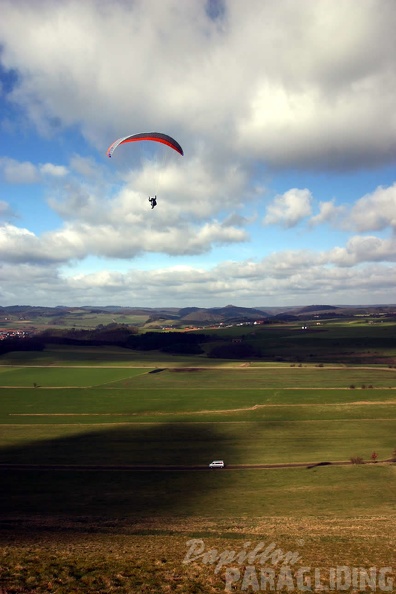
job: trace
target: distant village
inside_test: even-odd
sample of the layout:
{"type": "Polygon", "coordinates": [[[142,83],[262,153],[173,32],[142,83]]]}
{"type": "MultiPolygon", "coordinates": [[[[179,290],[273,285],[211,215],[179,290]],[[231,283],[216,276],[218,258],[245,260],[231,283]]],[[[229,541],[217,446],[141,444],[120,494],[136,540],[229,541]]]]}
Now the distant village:
{"type": "Polygon", "coordinates": [[[12,338],[21,339],[29,338],[31,335],[31,333],[23,330],[1,329],[0,330],[0,341],[12,338]]]}

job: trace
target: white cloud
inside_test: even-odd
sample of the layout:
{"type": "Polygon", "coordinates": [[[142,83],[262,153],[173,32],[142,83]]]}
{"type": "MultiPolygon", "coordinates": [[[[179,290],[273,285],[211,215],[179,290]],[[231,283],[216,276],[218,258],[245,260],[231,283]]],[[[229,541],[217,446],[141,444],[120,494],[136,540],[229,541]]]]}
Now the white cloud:
{"type": "Polygon", "coordinates": [[[192,266],[172,267],[150,270],[130,269],[124,272],[103,269],[89,274],[75,274],[69,269],[66,274],[59,274],[53,264],[22,264],[17,267],[12,264],[1,264],[0,269],[0,281],[3,303],[60,304],[84,305],[88,304],[105,305],[112,303],[131,306],[156,306],[160,305],[185,306],[193,304],[204,306],[218,306],[230,301],[243,305],[256,306],[329,302],[334,303],[389,303],[394,287],[396,269],[394,265],[383,263],[368,264],[348,267],[340,267],[320,261],[312,256],[313,265],[306,266],[306,254],[289,254],[293,267],[281,266],[280,261],[285,259],[285,254],[280,254],[276,259],[263,259],[257,262],[228,262],[206,269],[192,266]]]}
{"type": "Polygon", "coordinates": [[[65,166],[50,164],[52,163],[47,163],[39,166],[40,173],[58,178],[64,177],[68,174],[68,170],[65,166]]]}
{"type": "Polygon", "coordinates": [[[66,236],[70,245],[74,240],[77,246],[74,257],[79,258],[91,254],[112,258],[132,258],[144,252],[154,252],[172,255],[190,255],[207,253],[217,245],[223,245],[247,241],[248,236],[244,228],[248,221],[235,211],[222,213],[225,205],[237,209],[240,205],[240,193],[244,190],[245,179],[239,170],[233,166],[225,167],[226,177],[218,179],[197,160],[191,160],[185,168],[169,165],[163,172],[157,208],[153,211],[148,208],[147,195],[153,179],[152,163],[148,162],[142,170],[123,172],[123,184],[114,191],[110,184],[90,185],[71,179],[56,189],[56,193],[48,197],[48,203],[53,210],[66,221],[64,227],[43,236],[42,241],[50,244],[66,236]]]}
{"type": "Polygon", "coordinates": [[[356,236],[349,239],[346,246],[342,248],[338,246],[329,251],[329,260],[339,266],[352,266],[364,262],[396,262],[396,237],[385,239],[381,239],[375,236],[356,236]]]}
{"type": "MultiPolygon", "coordinates": [[[[197,224],[188,221],[177,226],[165,225],[161,217],[147,225],[147,217],[153,217],[146,204],[142,205],[137,213],[131,212],[131,205],[120,202],[113,204],[112,212],[106,212],[103,206],[99,209],[95,208],[95,197],[77,195],[74,201],[69,203],[67,208],[71,209],[73,203],[78,211],[78,218],[67,221],[61,229],[45,232],[40,237],[27,230],[10,225],[0,226],[0,258],[6,262],[66,262],[74,260],[80,260],[90,255],[108,258],[125,259],[135,258],[145,252],[162,253],[173,255],[194,255],[206,253],[216,245],[221,245],[244,242],[248,236],[244,230],[226,220],[224,223],[215,220],[209,223],[197,224]],[[143,216],[143,209],[145,218],[146,224],[142,224],[143,216]]],[[[61,205],[57,210],[62,213],[61,205]]]]}
{"type": "Polygon", "coordinates": [[[29,230],[24,228],[19,228],[10,224],[0,225],[0,258],[3,262],[21,264],[53,262],[63,262],[76,255],[76,245],[71,250],[67,243],[57,241],[57,236],[50,242],[42,240],[29,230]]]}
{"type": "Polygon", "coordinates": [[[350,223],[359,231],[378,231],[390,227],[396,231],[396,183],[389,187],[379,187],[372,193],[365,196],[358,200],[351,210],[350,217],[350,223]]]}
{"type": "Polygon", "coordinates": [[[34,184],[39,182],[40,178],[37,167],[30,162],[27,161],[23,162],[19,162],[15,159],[11,159],[3,156],[0,160],[0,169],[6,182],[13,184],[34,184]]]}
{"type": "Polygon", "coordinates": [[[42,176],[48,176],[58,178],[64,177],[68,172],[66,167],[49,163],[36,165],[29,161],[22,162],[6,157],[2,157],[0,160],[0,169],[6,182],[12,184],[37,184],[42,180],[42,176]]]}
{"type": "Polygon", "coordinates": [[[30,259],[31,255],[30,249],[33,243],[36,239],[35,235],[26,229],[22,229],[9,224],[0,225],[0,256],[3,261],[20,261],[20,258],[25,258],[30,259]]]}
{"type": "MultiPolygon", "coordinates": [[[[201,303],[204,298],[221,305],[223,299],[249,303],[267,298],[305,300],[321,295],[334,299],[357,295],[358,301],[385,298],[394,278],[395,240],[375,236],[375,232],[396,230],[396,185],[378,188],[349,207],[332,200],[316,203],[310,190],[295,187],[272,198],[266,183],[285,168],[290,168],[288,180],[296,169],[322,171],[353,171],[394,163],[396,152],[396,119],[393,100],[396,95],[395,42],[396,14],[392,0],[367,0],[336,2],[332,0],[223,0],[217,19],[208,15],[206,2],[168,0],[40,2],[1,0],[0,38],[2,66],[16,72],[11,91],[4,85],[1,97],[16,108],[18,126],[6,113],[0,125],[9,137],[33,126],[67,155],[62,130],[82,135],[94,151],[89,157],[86,143],[70,145],[76,153],[55,165],[43,145],[29,158],[0,158],[0,174],[8,184],[43,184],[42,197],[62,221],[56,229],[38,234],[30,232],[27,210],[21,228],[9,224],[0,227],[1,286],[7,302],[30,301],[30,282],[37,299],[54,302],[108,302],[115,294],[117,302],[129,304],[131,298],[145,302],[148,291],[153,304],[166,300],[201,303]],[[223,262],[205,269],[200,265],[125,272],[126,262],[141,255],[160,253],[196,262],[195,256],[209,253],[217,246],[237,246],[247,242],[257,203],[265,196],[263,224],[286,228],[292,243],[296,227],[304,221],[310,228],[328,224],[355,235],[322,252],[319,248],[275,253],[256,261],[223,262]],[[164,130],[179,140],[186,154],[168,162],[159,175],[152,160],[145,153],[139,162],[130,146],[109,162],[104,153],[112,140],[124,134],[153,129],[164,130]],[[111,259],[109,267],[120,265],[123,273],[105,269],[87,276],[74,273],[73,262],[88,258],[111,259]],[[147,196],[158,192],[158,208],[149,210],[147,196]],[[59,275],[59,265],[68,266],[68,276],[59,275]]],[[[13,204],[19,203],[21,189],[10,188],[13,204]]],[[[3,219],[13,215],[6,203],[0,202],[3,219]]]]}
{"type": "Polygon", "coordinates": [[[301,189],[293,188],[281,195],[276,196],[272,202],[267,207],[267,211],[263,221],[265,225],[278,224],[284,227],[289,228],[296,226],[302,220],[311,214],[312,210],[312,202],[313,198],[309,189],[301,189]]]}
{"type": "Polygon", "coordinates": [[[259,0],[225,0],[222,17],[214,21],[205,13],[205,2],[141,0],[133,3],[66,0],[61,3],[44,2],[36,4],[3,0],[0,35],[4,48],[2,57],[5,67],[16,69],[21,76],[10,97],[25,109],[40,130],[49,134],[52,128],[81,123],[83,133],[99,151],[107,149],[109,138],[153,126],[176,134],[190,156],[206,144],[214,162],[238,153],[241,159],[255,157],[273,165],[331,169],[345,169],[393,161],[396,150],[394,103],[396,76],[393,64],[396,15],[392,2],[371,0],[360,2],[356,11],[356,1],[302,0],[298,2],[259,0]]]}
{"type": "Polygon", "coordinates": [[[245,231],[229,225],[223,225],[218,222],[207,223],[201,226],[189,224],[177,228],[160,225],[151,226],[143,225],[129,225],[127,220],[120,220],[117,225],[103,224],[93,224],[72,223],[61,230],[46,234],[41,241],[54,253],[65,253],[64,245],[70,246],[70,258],[81,258],[91,254],[111,258],[127,259],[136,257],[144,252],[161,253],[172,255],[193,255],[202,254],[209,251],[213,246],[245,241],[247,237],[245,231]]]}
{"type": "Polygon", "coordinates": [[[310,226],[315,226],[320,225],[325,223],[329,223],[340,224],[340,218],[344,215],[345,211],[345,206],[336,206],[334,199],[330,201],[322,202],[319,203],[319,213],[311,218],[309,222],[310,226]]]}
{"type": "Polygon", "coordinates": [[[70,168],[75,172],[85,178],[93,178],[98,172],[98,166],[92,158],[88,157],[83,157],[75,153],[72,157],[70,161],[70,168]]]}

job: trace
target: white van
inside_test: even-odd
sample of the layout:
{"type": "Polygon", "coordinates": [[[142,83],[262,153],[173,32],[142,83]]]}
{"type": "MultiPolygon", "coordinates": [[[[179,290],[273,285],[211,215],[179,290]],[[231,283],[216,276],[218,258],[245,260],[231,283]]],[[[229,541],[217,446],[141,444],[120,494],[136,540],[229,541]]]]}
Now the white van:
{"type": "Polygon", "coordinates": [[[209,464],[209,468],[224,468],[225,466],[225,465],[224,461],[220,460],[216,461],[214,461],[209,464]]]}

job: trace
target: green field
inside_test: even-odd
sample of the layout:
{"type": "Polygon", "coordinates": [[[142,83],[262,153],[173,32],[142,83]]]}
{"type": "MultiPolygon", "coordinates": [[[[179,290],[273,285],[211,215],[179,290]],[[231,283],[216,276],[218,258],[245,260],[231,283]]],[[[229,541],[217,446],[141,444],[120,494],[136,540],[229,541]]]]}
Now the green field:
{"type": "Polygon", "coordinates": [[[0,488],[0,593],[3,579],[5,592],[210,592],[224,591],[224,573],[218,577],[208,565],[182,566],[186,540],[194,536],[222,549],[253,540],[271,539],[286,550],[303,549],[304,562],[323,566],[344,565],[392,565],[396,519],[396,465],[391,462],[396,446],[396,368],[386,365],[249,364],[192,357],[171,357],[162,353],[137,353],[115,348],[47,348],[42,353],[14,352],[0,357],[0,465],[0,488]],[[211,472],[207,467],[212,459],[224,459],[229,469],[211,472]],[[276,468],[254,468],[254,465],[284,465],[276,468]],[[361,458],[365,464],[350,464],[351,458],[361,458]],[[151,466],[152,471],[138,471],[138,466],[151,466]],[[371,462],[372,452],[377,452],[378,462],[371,462]]]}
{"type": "MultiPolygon", "coordinates": [[[[348,461],[354,456],[370,462],[372,452],[376,452],[379,460],[390,460],[395,446],[396,408],[396,368],[377,366],[243,366],[238,362],[228,362],[227,367],[217,366],[194,366],[192,357],[185,366],[177,357],[169,367],[148,366],[147,354],[122,368],[117,350],[90,347],[85,354],[97,363],[72,365],[76,352],[72,349],[47,348],[41,355],[48,362],[58,361],[61,353],[64,364],[38,365],[36,354],[24,365],[10,365],[12,354],[4,356],[0,368],[0,462],[4,464],[55,464],[181,466],[207,466],[212,459],[225,459],[227,465],[285,464],[348,461]],[[117,358],[117,365],[109,365],[110,358],[117,358]]],[[[232,493],[231,515],[241,513],[246,504],[246,490],[241,498],[235,495],[237,472],[243,477],[249,472],[249,484],[260,483],[254,492],[260,493],[260,503],[267,488],[261,482],[268,472],[244,469],[225,472],[222,477],[209,472],[200,473],[199,484],[220,480],[234,484],[232,489],[224,487],[224,491],[232,493]]],[[[360,474],[372,472],[383,493],[393,476],[394,466],[383,467],[378,464],[359,467],[360,474]]],[[[197,474],[187,472],[166,477],[168,484],[177,484],[177,492],[190,490],[197,474]]],[[[355,470],[347,468],[320,468],[321,477],[334,482],[336,477],[355,470]]],[[[157,481],[157,475],[147,475],[142,482],[150,484],[156,499],[164,497],[162,481],[157,481]]],[[[196,514],[203,515],[214,508],[196,490],[196,514]]],[[[323,511],[326,515],[344,505],[344,492],[341,501],[332,493],[323,511]]],[[[111,496],[111,503],[104,496],[101,513],[117,515],[119,508],[111,496]]],[[[315,492],[308,487],[303,491],[307,510],[315,509],[315,492]]],[[[289,515],[290,511],[278,496],[272,515],[289,515]]],[[[276,469],[278,478],[283,472],[305,482],[306,473],[276,469]]],[[[140,509],[133,505],[132,515],[154,513],[147,503],[140,509]]],[[[59,478],[49,480],[47,470],[43,484],[56,491],[59,478]]],[[[388,512],[391,503],[383,497],[376,505],[388,512]]],[[[33,493],[26,473],[18,477],[27,483],[25,492],[33,493]]],[[[249,496],[249,509],[255,510],[257,503],[253,494],[249,496]]],[[[172,513],[185,513],[184,506],[176,504],[172,513]]],[[[43,511],[51,509],[42,492],[43,511]]],[[[357,486],[348,481],[345,489],[352,492],[357,486]]],[[[12,496],[11,505],[18,511],[17,497],[12,496]]],[[[76,513],[64,505],[64,514],[76,513]]],[[[3,490],[3,510],[7,493],[3,490]]],[[[95,484],[95,494],[101,489],[95,484]]]]}
{"type": "Polygon", "coordinates": [[[31,320],[24,316],[22,320],[18,315],[8,315],[7,320],[1,320],[1,326],[5,328],[9,327],[14,328],[19,325],[25,327],[33,327],[37,329],[44,330],[48,328],[69,328],[84,329],[95,328],[100,324],[104,325],[113,323],[134,325],[143,324],[148,319],[148,315],[93,312],[88,312],[83,309],[65,313],[63,312],[56,315],[34,315],[31,320]]]}

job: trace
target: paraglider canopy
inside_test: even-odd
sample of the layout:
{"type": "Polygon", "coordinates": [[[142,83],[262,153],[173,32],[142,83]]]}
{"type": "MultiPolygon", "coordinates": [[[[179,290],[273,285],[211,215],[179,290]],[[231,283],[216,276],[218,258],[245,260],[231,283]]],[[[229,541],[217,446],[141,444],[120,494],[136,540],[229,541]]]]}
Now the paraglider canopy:
{"type": "MultiPolygon", "coordinates": [[[[175,157],[178,159],[175,154],[184,155],[183,149],[175,139],[168,135],[157,132],[149,132],[135,134],[123,137],[118,139],[111,144],[107,150],[107,155],[110,159],[118,146],[128,143],[136,142],[140,145],[137,151],[133,151],[133,165],[135,171],[140,171],[140,176],[149,180],[145,185],[144,192],[150,193],[151,197],[153,193],[157,194],[160,186],[159,181],[166,171],[165,165],[175,157]],[[148,148],[148,157],[146,160],[145,153],[148,148]],[[147,146],[145,141],[149,141],[147,146]],[[154,142],[155,147],[151,146],[154,142]]],[[[156,194],[154,198],[149,197],[152,210],[156,205],[156,194]]]]}
{"type": "Polygon", "coordinates": [[[184,154],[183,150],[179,143],[174,139],[166,134],[155,132],[151,132],[147,133],[140,133],[120,138],[111,144],[107,151],[107,155],[111,158],[112,154],[119,145],[131,142],[144,141],[151,141],[158,142],[164,144],[168,146],[183,156],[184,154]]]}

